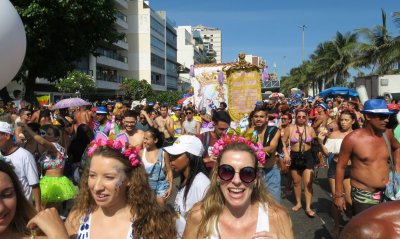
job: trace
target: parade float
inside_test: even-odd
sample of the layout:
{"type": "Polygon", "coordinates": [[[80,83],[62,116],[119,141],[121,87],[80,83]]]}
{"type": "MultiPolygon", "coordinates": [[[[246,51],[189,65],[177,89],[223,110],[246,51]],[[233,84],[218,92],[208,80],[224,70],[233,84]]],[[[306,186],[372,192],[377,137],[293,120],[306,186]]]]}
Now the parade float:
{"type": "Polygon", "coordinates": [[[191,73],[191,82],[193,89],[193,102],[198,110],[205,109],[209,112],[213,109],[217,108],[222,101],[228,104],[228,111],[233,121],[238,122],[253,110],[256,102],[262,100],[261,93],[261,81],[260,68],[257,66],[245,61],[245,53],[240,53],[238,62],[221,64],[204,64],[192,66],[191,73]]]}

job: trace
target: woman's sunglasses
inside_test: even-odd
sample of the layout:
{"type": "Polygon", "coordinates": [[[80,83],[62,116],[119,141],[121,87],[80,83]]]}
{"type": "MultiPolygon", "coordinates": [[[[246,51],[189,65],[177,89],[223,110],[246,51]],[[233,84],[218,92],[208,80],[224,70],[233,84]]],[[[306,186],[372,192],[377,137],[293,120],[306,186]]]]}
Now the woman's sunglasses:
{"type": "Polygon", "coordinates": [[[306,116],[297,116],[297,119],[306,119],[306,116]]]}
{"type": "Polygon", "coordinates": [[[246,183],[250,183],[254,181],[256,179],[257,173],[256,168],[252,167],[247,167],[241,168],[239,172],[236,172],[234,168],[232,166],[225,164],[218,166],[218,175],[221,180],[225,181],[229,181],[233,179],[235,174],[235,173],[239,173],[239,176],[242,182],[246,183]]]}

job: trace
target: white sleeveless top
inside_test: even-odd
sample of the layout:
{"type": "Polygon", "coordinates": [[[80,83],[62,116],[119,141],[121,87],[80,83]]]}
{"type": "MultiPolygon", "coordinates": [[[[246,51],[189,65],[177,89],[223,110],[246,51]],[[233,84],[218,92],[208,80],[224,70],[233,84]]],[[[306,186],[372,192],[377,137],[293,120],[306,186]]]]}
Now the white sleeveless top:
{"type": "MultiPolygon", "coordinates": [[[[90,239],[90,226],[92,217],[92,213],[85,215],[81,218],[79,229],[77,235],[77,239],[90,239]]],[[[132,239],[133,237],[132,230],[129,230],[128,234],[126,238],[128,239],[132,239]]],[[[132,224],[134,223],[130,223],[130,228],[132,228],[132,224]]]]}
{"type": "Polygon", "coordinates": [[[329,153],[338,154],[339,154],[341,145],[343,141],[343,139],[332,139],[328,138],[325,144],[325,146],[327,149],[329,153]]]}
{"type": "MultiPolygon", "coordinates": [[[[258,216],[257,221],[256,232],[269,231],[269,225],[268,208],[268,204],[264,204],[259,203],[258,216]]],[[[220,236],[218,235],[219,229],[219,223],[215,222],[214,223],[213,222],[214,226],[213,232],[210,237],[207,238],[210,239],[220,239],[220,236]]]]}

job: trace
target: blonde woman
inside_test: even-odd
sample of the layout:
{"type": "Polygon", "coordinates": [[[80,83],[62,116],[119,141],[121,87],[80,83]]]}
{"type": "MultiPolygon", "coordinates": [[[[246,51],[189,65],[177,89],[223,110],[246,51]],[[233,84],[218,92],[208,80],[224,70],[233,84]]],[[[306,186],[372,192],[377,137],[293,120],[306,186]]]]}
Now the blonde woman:
{"type": "Polygon", "coordinates": [[[247,238],[294,238],[292,228],[291,221],[286,211],[274,201],[274,200],[267,192],[257,170],[258,161],[255,153],[252,148],[245,143],[239,143],[235,142],[227,145],[217,158],[217,163],[212,172],[210,188],[202,201],[194,206],[190,212],[183,237],[187,239],[201,238],[216,239],[220,238],[224,239],[247,238]]]}

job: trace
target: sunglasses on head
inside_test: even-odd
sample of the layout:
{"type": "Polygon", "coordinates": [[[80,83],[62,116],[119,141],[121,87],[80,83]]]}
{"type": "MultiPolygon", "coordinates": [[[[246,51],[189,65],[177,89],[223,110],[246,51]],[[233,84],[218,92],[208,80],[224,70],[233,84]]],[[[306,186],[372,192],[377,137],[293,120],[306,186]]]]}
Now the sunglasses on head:
{"type": "Polygon", "coordinates": [[[256,179],[257,173],[256,168],[252,167],[245,167],[241,168],[239,172],[236,172],[234,168],[230,165],[224,164],[218,167],[218,175],[221,180],[225,181],[229,181],[233,179],[236,173],[239,173],[239,176],[242,182],[246,183],[250,183],[254,181],[256,179]]]}

